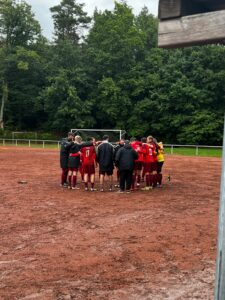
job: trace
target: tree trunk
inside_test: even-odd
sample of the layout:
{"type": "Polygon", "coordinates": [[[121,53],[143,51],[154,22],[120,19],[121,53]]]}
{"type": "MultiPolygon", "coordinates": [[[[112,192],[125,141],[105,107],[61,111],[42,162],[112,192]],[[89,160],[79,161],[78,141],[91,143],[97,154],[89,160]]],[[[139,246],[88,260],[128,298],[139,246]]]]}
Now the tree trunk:
{"type": "Polygon", "coordinates": [[[2,100],[1,104],[0,117],[0,128],[3,129],[4,129],[4,111],[5,103],[7,102],[8,98],[8,84],[4,81],[3,80],[2,89],[2,100]]]}

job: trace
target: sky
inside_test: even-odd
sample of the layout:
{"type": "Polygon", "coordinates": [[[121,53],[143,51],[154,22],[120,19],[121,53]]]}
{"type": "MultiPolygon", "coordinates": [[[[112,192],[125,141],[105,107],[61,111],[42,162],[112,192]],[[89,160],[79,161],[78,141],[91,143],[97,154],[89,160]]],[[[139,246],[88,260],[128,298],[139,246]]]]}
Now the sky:
{"type": "MultiPolygon", "coordinates": [[[[50,39],[52,39],[53,25],[51,18],[51,15],[49,11],[49,8],[60,3],[60,0],[25,0],[32,6],[32,10],[35,14],[36,18],[40,23],[43,30],[43,35],[50,39]]],[[[98,10],[103,10],[107,9],[109,10],[113,9],[114,5],[114,0],[78,0],[79,3],[85,3],[84,9],[91,17],[96,6],[98,10]]],[[[149,10],[152,14],[157,15],[158,7],[158,0],[127,0],[128,5],[134,9],[134,13],[136,14],[145,6],[147,6],[149,10]]]]}

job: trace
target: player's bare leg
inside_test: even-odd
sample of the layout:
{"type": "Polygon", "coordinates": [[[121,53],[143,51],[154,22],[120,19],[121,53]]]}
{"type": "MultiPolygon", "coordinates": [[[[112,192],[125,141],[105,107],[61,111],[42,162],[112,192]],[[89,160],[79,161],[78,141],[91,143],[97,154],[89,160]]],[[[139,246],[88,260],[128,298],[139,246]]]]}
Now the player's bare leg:
{"type": "Polygon", "coordinates": [[[141,170],[138,170],[137,173],[137,187],[140,187],[141,177],[141,170]]]}
{"type": "Polygon", "coordinates": [[[151,182],[150,180],[151,176],[150,178],[150,173],[148,172],[146,173],[145,174],[146,182],[146,186],[141,190],[150,190],[150,186],[151,182]]]}
{"type": "Polygon", "coordinates": [[[153,183],[152,181],[152,187],[155,188],[157,187],[157,171],[153,171],[152,178],[153,183]]]}
{"type": "Polygon", "coordinates": [[[103,192],[104,190],[104,181],[105,177],[104,179],[105,176],[102,174],[100,174],[100,191],[103,192]]]}
{"type": "Polygon", "coordinates": [[[88,191],[88,183],[89,177],[87,173],[84,174],[84,179],[85,191],[88,191]]]}
{"type": "Polygon", "coordinates": [[[94,186],[95,184],[95,174],[91,174],[90,178],[91,184],[91,191],[95,191],[96,190],[94,186]]]}
{"type": "Polygon", "coordinates": [[[111,176],[108,176],[109,188],[110,193],[113,189],[113,175],[109,175],[111,176]]]}

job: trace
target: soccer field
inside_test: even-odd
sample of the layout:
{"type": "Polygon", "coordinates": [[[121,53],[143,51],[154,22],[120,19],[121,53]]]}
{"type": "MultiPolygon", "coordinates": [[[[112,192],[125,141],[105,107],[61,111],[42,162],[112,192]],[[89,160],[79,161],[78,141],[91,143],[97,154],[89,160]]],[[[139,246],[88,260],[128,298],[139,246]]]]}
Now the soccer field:
{"type": "Polygon", "coordinates": [[[214,272],[215,268],[220,172],[221,161],[219,158],[174,156],[166,156],[163,188],[145,192],[138,191],[131,194],[104,193],[67,190],[59,187],[59,155],[57,151],[51,150],[8,147],[0,147],[0,213],[2,221],[0,225],[0,299],[89,299],[138,300],[213,299],[214,272]],[[172,180],[167,182],[168,174],[172,180]],[[27,184],[19,184],[23,180],[27,184]]]}

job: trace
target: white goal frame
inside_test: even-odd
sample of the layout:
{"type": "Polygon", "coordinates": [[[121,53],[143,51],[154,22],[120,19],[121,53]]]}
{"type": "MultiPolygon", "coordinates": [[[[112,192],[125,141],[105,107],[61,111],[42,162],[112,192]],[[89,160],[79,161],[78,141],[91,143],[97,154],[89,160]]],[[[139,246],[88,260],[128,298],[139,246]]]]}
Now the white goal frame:
{"type": "Polygon", "coordinates": [[[122,135],[126,133],[126,131],[125,130],[115,129],[88,129],[84,128],[86,129],[71,129],[71,133],[72,131],[73,133],[77,131],[84,132],[115,132],[119,133],[120,140],[121,138],[122,140],[122,135]]]}
{"type": "MultiPolygon", "coordinates": [[[[15,136],[17,134],[33,134],[35,136],[35,140],[37,140],[37,132],[31,132],[23,131],[25,132],[19,131],[16,131],[12,132],[12,139],[15,140],[16,139],[15,136]]],[[[19,139],[18,137],[17,139],[19,139]]]]}

